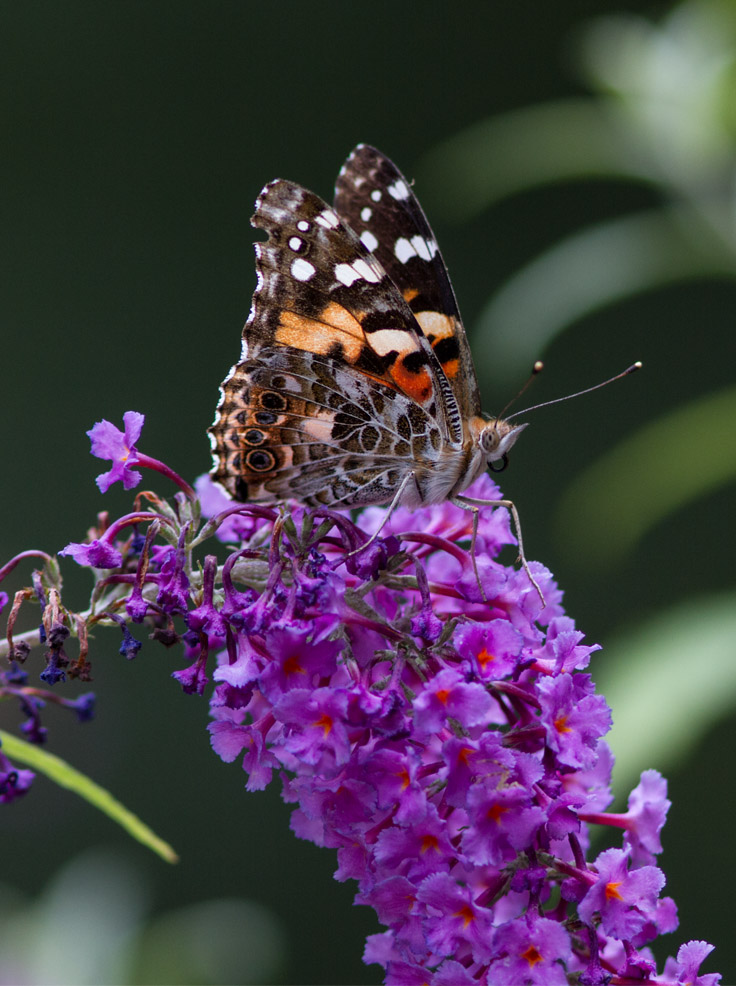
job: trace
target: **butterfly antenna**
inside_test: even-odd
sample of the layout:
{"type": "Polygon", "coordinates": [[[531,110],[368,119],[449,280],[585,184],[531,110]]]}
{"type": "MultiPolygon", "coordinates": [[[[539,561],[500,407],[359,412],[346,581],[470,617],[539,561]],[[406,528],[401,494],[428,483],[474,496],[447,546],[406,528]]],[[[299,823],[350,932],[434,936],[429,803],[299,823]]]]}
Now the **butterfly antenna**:
{"type": "Polygon", "coordinates": [[[531,373],[516,395],[511,399],[495,417],[494,423],[494,427],[501,418],[505,417],[505,413],[509,407],[519,399],[527,390],[535,378],[543,369],[544,365],[542,361],[538,360],[533,365],[531,373]]]}
{"type": "MultiPolygon", "coordinates": [[[[604,381],[575,393],[541,403],[517,412],[508,416],[507,420],[522,414],[544,407],[574,398],[594,391],[625,377],[642,368],[643,365],[641,361],[637,361],[620,373],[604,381]]],[[[530,381],[527,382],[520,393],[523,393],[530,381]]]]}

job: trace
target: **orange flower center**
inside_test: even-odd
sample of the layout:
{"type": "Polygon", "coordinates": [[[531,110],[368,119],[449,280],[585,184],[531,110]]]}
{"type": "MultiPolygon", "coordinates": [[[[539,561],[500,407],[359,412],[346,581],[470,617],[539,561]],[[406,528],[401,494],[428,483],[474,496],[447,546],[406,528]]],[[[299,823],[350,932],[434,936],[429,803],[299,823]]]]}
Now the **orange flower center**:
{"type": "Polygon", "coordinates": [[[288,675],[295,674],[304,674],[305,672],[299,661],[298,657],[296,655],[288,657],[284,662],[283,667],[284,673],[288,675]]]}
{"type": "Polygon", "coordinates": [[[325,713],[312,724],[317,727],[322,727],[325,736],[329,735],[332,728],[333,722],[332,718],[325,713]]]}
{"type": "Polygon", "coordinates": [[[471,906],[466,904],[459,911],[455,912],[453,916],[462,918],[463,924],[463,928],[467,928],[469,924],[471,924],[474,919],[474,915],[471,906]]]}
{"type": "Polygon", "coordinates": [[[618,888],[623,881],[613,882],[613,881],[606,884],[605,891],[606,900],[623,900],[623,896],[618,892],[618,888]]]}
{"type": "Polygon", "coordinates": [[[506,806],[496,803],[490,807],[487,813],[487,817],[494,822],[497,823],[502,815],[508,810],[506,806]]]}
{"type": "Polygon", "coordinates": [[[485,646],[484,646],[478,654],[477,657],[478,663],[480,664],[481,668],[485,668],[485,665],[491,662],[496,660],[495,655],[489,653],[485,646]]]}
{"type": "Polygon", "coordinates": [[[532,967],[542,960],[542,955],[534,945],[531,945],[523,952],[521,957],[525,959],[531,967],[532,967]]]}

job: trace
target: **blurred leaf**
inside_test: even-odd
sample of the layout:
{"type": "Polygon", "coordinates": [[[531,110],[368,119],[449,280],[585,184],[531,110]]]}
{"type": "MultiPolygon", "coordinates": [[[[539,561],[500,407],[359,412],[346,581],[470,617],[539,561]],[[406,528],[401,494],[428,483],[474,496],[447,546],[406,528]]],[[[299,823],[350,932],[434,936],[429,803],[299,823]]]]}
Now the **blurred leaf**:
{"type": "Polygon", "coordinates": [[[710,276],[736,277],[736,264],[730,250],[686,205],[639,214],[595,226],[565,239],[541,255],[512,278],[496,293],[479,317],[475,335],[479,351],[492,346],[494,357],[487,367],[488,374],[516,378],[536,359],[555,336],[577,320],[597,309],[637,293],[690,278],[710,276]]]}
{"type": "Polygon", "coordinates": [[[667,773],[693,750],[702,737],[733,709],[736,702],[736,595],[729,594],[675,607],[606,645],[596,664],[595,679],[613,712],[614,727],[606,738],[615,753],[614,787],[618,795],[628,792],[637,782],[640,772],[650,766],[667,773]]]}
{"type": "Polygon", "coordinates": [[[538,186],[601,177],[648,183],[659,191],[665,205],[658,211],[619,219],[584,230],[549,249],[507,282],[487,304],[477,329],[495,354],[486,371],[499,381],[520,376],[553,337],[577,319],[615,301],[661,285],[705,275],[736,277],[733,177],[736,148],[736,7],[716,0],[694,0],[679,5],[657,24],[630,14],[593,19],[578,33],[580,70],[594,91],[590,98],[558,101],[519,110],[479,123],[443,143],[425,159],[420,175],[425,187],[436,190],[437,207],[458,222],[466,221],[500,198],[538,186]]]}
{"type": "Polygon", "coordinates": [[[139,981],[143,983],[212,984],[237,983],[241,986],[277,981],[283,972],[288,949],[285,933],[273,914],[261,904],[246,899],[213,899],[182,907],[160,916],[145,929],[139,949],[139,981]]]}
{"type": "Polygon", "coordinates": [[[482,121],[441,144],[426,156],[417,170],[422,187],[437,189],[432,211],[443,212],[458,223],[466,221],[499,199],[533,187],[562,181],[589,178],[628,178],[639,181],[651,181],[628,137],[618,113],[591,99],[574,99],[533,106],[482,121]]]}
{"type": "MultiPolygon", "coordinates": [[[[137,981],[133,976],[137,934],[151,901],[150,891],[136,867],[108,851],[90,850],[67,859],[58,870],[48,875],[39,895],[25,901],[8,900],[7,887],[0,885],[0,978],[3,983],[21,983],[27,986],[50,984],[57,986],[110,986],[137,981]]],[[[68,839],[64,844],[68,858],[70,843],[68,839]]]]}
{"type": "Polygon", "coordinates": [[[169,863],[178,862],[178,856],[170,845],[160,838],[134,814],[126,808],[110,793],[62,759],[0,729],[0,743],[5,754],[14,761],[18,761],[43,774],[58,785],[74,792],[104,813],[123,828],[133,837],[169,863]]]}
{"type": "Polygon", "coordinates": [[[736,387],[707,396],[676,410],[639,430],[579,476],[562,497],[555,523],[556,535],[574,557],[588,566],[604,566],[628,553],[652,527],[677,510],[736,479],[736,452],[733,445],[736,428],[736,387]]]}
{"type": "Polygon", "coordinates": [[[589,23],[581,34],[580,54],[581,69],[594,89],[615,95],[619,108],[628,121],[629,141],[637,132],[646,146],[650,169],[659,171],[662,181],[701,194],[720,176],[730,174],[733,165],[736,44],[736,5],[722,0],[693,0],[677,5],[658,25],[634,15],[620,14],[599,18],[589,23]]]}

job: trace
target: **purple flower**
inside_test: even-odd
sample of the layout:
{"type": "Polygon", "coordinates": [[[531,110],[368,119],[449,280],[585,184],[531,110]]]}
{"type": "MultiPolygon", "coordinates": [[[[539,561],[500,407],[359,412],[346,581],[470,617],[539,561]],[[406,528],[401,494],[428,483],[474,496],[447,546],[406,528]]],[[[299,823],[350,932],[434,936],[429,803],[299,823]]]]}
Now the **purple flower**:
{"type": "Polygon", "coordinates": [[[601,853],[596,860],[597,880],[579,904],[578,912],[582,920],[592,925],[595,916],[599,918],[601,931],[617,939],[626,940],[636,936],[644,925],[657,900],[659,893],[665,882],[664,874],[657,867],[646,866],[633,870],[629,869],[629,855],[625,850],[609,849],[601,853]]]}
{"type": "Polygon", "coordinates": [[[33,771],[15,768],[8,758],[0,750],[0,804],[7,804],[26,794],[36,777],[33,771]]]}
{"type": "Polygon", "coordinates": [[[185,570],[186,562],[186,552],[183,546],[185,531],[180,536],[178,547],[170,549],[161,565],[161,571],[157,601],[164,612],[171,614],[187,614],[190,596],[190,582],[185,570]]]}
{"type": "Polygon", "coordinates": [[[132,468],[137,462],[137,450],[135,444],[140,436],[145,418],[143,414],[132,411],[128,411],[123,414],[124,433],[106,419],[97,423],[87,433],[91,440],[91,453],[99,458],[112,460],[113,466],[109,471],[98,475],[96,481],[101,492],[105,493],[114,482],[121,480],[126,490],[130,490],[139,484],[143,475],[132,468]]]}
{"type": "Polygon", "coordinates": [[[665,966],[665,976],[668,982],[685,986],[717,986],[721,978],[718,973],[704,974],[699,974],[699,967],[714,947],[706,941],[688,941],[679,948],[676,961],[669,957],[665,966]]]}
{"type": "Polygon", "coordinates": [[[444,726],[449,718],[456,720],[464,727],[469,728],[483,723],[493,704],[491,697],[482,685],[473,683],[466,683],[461,672],[449,668],[440,672],[428,683],[414,703],[414,732],[418,736],[439,732],[444,726]]]}
{"type": "Polygon", "coordinates": [[[513,675],[520,660],[524,643],[521,633],[513,627],[509,621],[504,619],[495,619],[484,623],[469,623],[460,625],[454,635],[454,645],[460,657],[469,661],[472,668],[479,677],[484,680],[501,679],[513,675]]]}
{"type": "Polygon", "coordinates": [[[472,887],[460,883],[447,873],[435,873],[422,881],[417,891],[417,900],[425,906],[424,931],[427,944],[437,955],[450,957],[469,952],[474,962],[486,962],[492,957],[492,915],[488,909],[477,905],[474,900],[475,895],[472,887]]]}
{"type": "Polygon", "coordinates": [[[193,663],[193,664],[186,668],[172,673],[172,677],[182,685],[183,691],[187,694],[195,694],[202,695],[209,680],[205,670],[205,666],[206,652],[193,663]]]}
{"type": "Polygon", "coordinates": [[[202,593],[202,601],[200,605],[186,614],[186,621],[189,628],[194,631],[205,631],[212,637],[224,637],[226,632],[226,621],[221,612],[214,605],[213,597],[215,577],[217,572],[217,560],[215,556],[208,555],[205,560],[203,572],[202,593]]]}
{"type": "Polygon", "coordinates": [[[590,676],[582,674],[573,675],[564,674],[554,678],[543,678],[538,682],[537,689],[541,706],[541,720],[545,727],[549,747],[555,751],[560,762],[570,767],[585,768],[593,765],[598,740],[611,728],[612,721],[610,711],[603,698],[594,694],[594,686],[590,676]]]}
{"type": "Polygon", "coordinates": [[[84,722],[91,721],[94,717],[96,699],[94,693],[87,693],[74,700],[69,700],[65,703],[67,708],[73,709],[76,713],[77,717],[80,722],[84,722]]]}
{"type": "Polygon", "coordinates": [[[59,556],[71,556],[79,565],[102,569],[111,569],[120,567],[122,563],[122,554],[117,548],[107,542],[103,539],[95,539],[88,543],[76,543],[72,542],[59,552],[59,556]]]}
{"type": "Polygon", "coordinates": [[[572,960],[572,946],[569,935],[559,922],[530,913],[506,924],[502,924],[495,929],[493,953],[499,957],[490,964],[488,982],[502,986],[517,986],[522,983],[549,986],[567,986],[569,980],[566,971],[572,960]]]}
{"type": "MultiPolygon", "coordinates": [[[[241,758],[252,790],[264,788],[280,765],[285,799],[295,805],[291,826],[298,836],[338,851],[337,879],[357,881],[359,903],[374,907],[388,931],[369,938],[365,960],[383,963],[388,983],[566,983],[571,976],[602,985],[611,974],[654,977],[646,943],[677,925],[673,901],[660,897],[664,876],[652,863],[668,803],[660,776],[647,772],[624,815],[608,815],[612,755],[602,738],[611,726],[610,710],[585,671],[595,650],[560,608],[561,593],[544,567],[531,563],[548,605],[544,609],[525,572],[501,565],[494,554],[512,539],[502,511],[481,512],[485,553],[471,559],[469,517],[446,503],[413,513],[397,508],[386,526],[401,536],[406,552],[363,568],[345,559],[366,537],[351,530],[346,516],[300,511],[269,544],[267,569],[258,571],[256,545],[264,540],[262,529],[241,544],[222,567],[223,604],[218,609],[208,583],[201,604],[189,616],[204,635],[227,623],[226,650],[219,656],[211,730],[213,747],[226,762],[241,758]],[[626,848],[606,850],[593,863],[586,860],[587,823],[621,828],[626,848]],[[248,585],[259,589],[236,589],[233,578],[240,567],[248,585]],[[322,520],[336,524],[332,531],[313,534],[322,520]]],[[[372,507],[363,514],[366,532],[377,531],[384,511],[372,507]]]]}
{"type": "Polygon", "coordinates": [[[129,661],[135,657],[142,646],[142,643],[134,638],[125,623],[121,623],[121,629],[123,637],[122,643],[119,649],[119,653],[129,661]]]}
{"type": "Polygon", "coordinates": [[[348,697],[345,691],[329,688],[293,688],[281,696],[274,708],[275,717],[289,728],[278,748],[275,749],[276,756],[286,765],[293,768],[297,761],[318,766],[320,771],[333,772],[337,766],[346,763],[350,752],[350,747],[345,719],[347,708],[348,697]]]}
{"type": "MultiPolygon", "coordinates": [[[[213,749],[224,761],[241,763],[249,790],[261,790],[278,777],[296,836],[337,851],[337,879],[357,882],[357,902],[373,907],[386,930],[368,939],[364,959],[382,964],[388,984],[604,984],[612,979],[712,985],[717,977],[697,973],[710,947],[698,942],[683,946],[660,979],[647,943],[677,927],[676,906],[661,894],[665,875],[654,864],[669,803],[663,778],[646,770],[624,813],[608,813],[613,756],[604,739],[612,714],[586,670],[598,646],[589,644],[561,607],[562,594],[550,572],[536,561],[529,566],[544,596],[544,606],[526,571],[499,562],[499,551],[514,541],[505,509],[481,509],[475,557],[470,554],[473,517],[450,502],[416,510],[369,507],[355,524],[345,512],[231,504],[207,481],[196,484],[202,501],[169,467],[136,451],[143,416],[127,412],[124,433],[103,421],[90,432],[94,453],[113,460],[113,468],[97,480],[104,491],[117,478],[129,489],[140,480],[132,465],[154,469],[180,486],[172,504],[146,493],[155,508],[145,533],[113,549],[111,531],[149,520],[143,511],[116,520],[97,542],[70,545],[62,552],[93,568],[119,568],[98,578],[90,614],[120,624],[125,657],[140,648],[125,620],[153,625],[153,637],[169,645],[183,639],[189,664],[172,675],[188,693],[203,694],[209,683],[208,654],[214,654],[210,733],[213,749]],[[590,825],[606,825],[623,843],[589,860],[590,825]],[[230,545],[226,560],[195,554],[213,534],[230,545]]],[[[49,678],[61,678],[68,663],[62,644],[76,630],[82,659],[87,652],[85,616],[61,608],[57,582],[34,572],[31,596],[43,607],[49,678]]],[[[0,682],[20,695],[27,734],[42,742],[41,699],[31,698],[9,671],[0,682]]],[[[0,760],[0,799],[15,796],[27,780],[0,760]]],[[[481,478],[469,491],[471,496],[498,496],[489,478],[481,478]]]]}
{"type": "Polygon", "coordinates": [[[343,647],[341,640],[327,640],[327,634],[335,628],[335,621],[318,621],[305,625],[277,626],[268,630],[264,637],[263,652],[268,657],[259,680],[265,696],[275,701],[284,693],[296,687],[315,687],[323,677],[331,677],[336,670],[338,657],[343,647]]]}
{"type": "Polygon", "coordinates": [[[660,832],[664,825],[671,803],[667,798],[667,782],[656,770],[647,770],[642,773],[640,783],[631,793],[628,800],[629,811],[620,817],[626,820],[627,826],[625,841],[631,848],[632,858],[640,865],[652,863],[656,854],[662,851],[660,832]]]}

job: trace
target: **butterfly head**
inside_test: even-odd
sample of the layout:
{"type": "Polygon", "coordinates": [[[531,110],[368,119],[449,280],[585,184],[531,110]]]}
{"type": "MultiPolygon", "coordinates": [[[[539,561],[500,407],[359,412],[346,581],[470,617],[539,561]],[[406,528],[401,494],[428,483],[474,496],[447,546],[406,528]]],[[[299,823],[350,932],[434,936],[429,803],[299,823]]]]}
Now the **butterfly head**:
{"type": "Polygon", "coordinates": [[[513,424],[498,417],[489,421],[483,421],[477,437],[478,444],[487,465],[494,472],[502,471],[506,466],[508,453],[527,424],[526,422],[519,424],[513,424]]]}

